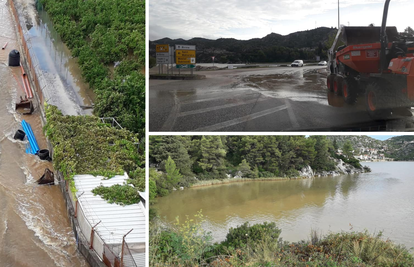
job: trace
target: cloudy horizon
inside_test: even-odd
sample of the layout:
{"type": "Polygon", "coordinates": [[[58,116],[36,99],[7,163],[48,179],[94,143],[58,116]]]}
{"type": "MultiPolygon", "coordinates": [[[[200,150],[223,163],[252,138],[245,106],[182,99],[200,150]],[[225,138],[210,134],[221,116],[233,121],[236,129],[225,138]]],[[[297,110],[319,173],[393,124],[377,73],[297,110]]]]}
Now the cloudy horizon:
{"type": "MultiPolygon", "coordinates": [[[[271,33],[286,35],[294,32],[310,30],[320,27],[338,27],[337,10],[338,1],[332,1],[317,0],[313,1],[305,0],[290,1],[286,0],[274,1],[258,1],[234,0],[220,1],[216,0],[204,1],[195,0],[191,1],[175,0],[150,0],[149,5],[149,40],[153,41],[164,38],[176,39],[181,38],[186,40],[196,37],[211,39],[226,38],[234,38],[240,40],[248,40],[254,38],[262,38],[271,33]]],[[[375,26],[380,26],[383,12],[384,0],[340,0],[340,21],[342,25],[359,26],[366,26],[373,22],[375,26]]],[[[409,19],[414,8],[414,1],[404,0],[395,0],[390,3],[388,15],[387,26],[396,26],[401,33],[407,27],[412,25],[409,19]]]]}

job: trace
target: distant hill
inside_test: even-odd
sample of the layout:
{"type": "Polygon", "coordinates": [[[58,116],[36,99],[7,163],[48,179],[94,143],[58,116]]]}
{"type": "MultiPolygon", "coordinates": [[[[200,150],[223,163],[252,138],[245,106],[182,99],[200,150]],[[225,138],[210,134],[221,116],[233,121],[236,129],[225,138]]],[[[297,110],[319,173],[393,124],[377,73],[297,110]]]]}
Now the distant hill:
{"type": "Polygon", "coordinates": [[[189,40],[164,38],[154,41],[150,41],[150,56],[155,57],[155,44],[166,44],[173,45],[177,44],[190,45],[196,45],[197,49],[197,63],[208,63],[212,62],[212,56],[215,56],[215,62],[224,63],[257,63],[280,62],[290,62],[296,59],[311,60],[315,60],[315,56],[320,55],[322,60],[327,58],[326,52],[328,48],[329,41],[337,32],[336,28],[321,27],[316,29],[292,33],[284,36],[276,33],[272,33],[262,38],[256,38],[248,40],[237,40],[233,38],[222,38],[215,40],[200,38],[193,38],[189,40]]]}
{"type": "Polygon", "coordinates": [[[368,148],[377,149],[383,151],[386,156],[395,160],[396,161],[414,161],[414,136],[398,136],[382,141],[366,136],[328,136],[328,139],[334,141],[335,139],[340,149],[346,141],[350,141],[353,148],[357,151],[361,150],[361,148],[368,148]]]}

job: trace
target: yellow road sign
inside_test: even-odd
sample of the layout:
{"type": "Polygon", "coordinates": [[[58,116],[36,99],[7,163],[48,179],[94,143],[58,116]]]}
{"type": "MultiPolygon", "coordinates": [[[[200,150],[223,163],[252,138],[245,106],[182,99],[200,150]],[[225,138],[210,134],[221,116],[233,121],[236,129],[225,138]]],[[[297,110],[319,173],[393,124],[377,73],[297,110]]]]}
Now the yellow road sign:
{"type": "Polygon", "coordinates": [[[169,45],[167,44],[165,45],[156,45],[156,52],[159,53],[165,52],[169,52],[169,45]]]}
{"type": "Polygon", "coordinates": [[[196,55],[196,51],[192,50],[176,50],[176,56],[179,57],[195,57],[196,55]]]}
{"type": "Polygon", "coordinates": [[[191,50],[176,50],[176,64],[195,64],[196,52],[197,51],[191,50]]]}

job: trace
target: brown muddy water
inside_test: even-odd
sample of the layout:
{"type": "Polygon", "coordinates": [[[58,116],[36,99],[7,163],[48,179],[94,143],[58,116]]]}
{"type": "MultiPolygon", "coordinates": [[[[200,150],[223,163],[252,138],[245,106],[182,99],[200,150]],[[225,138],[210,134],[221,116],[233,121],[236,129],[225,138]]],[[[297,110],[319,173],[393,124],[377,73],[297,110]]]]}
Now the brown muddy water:
{"type": "MultiPolygon", "coordinates": [[[[7,40],[9,43],[6,50],[0,50],[0,200],[0,266],[12,267],[51,266],[87,266],[86,262],[76,249],[76,241],[69,222],[62,194],[57,186],[39,186],[35,182],[43,173],[45,168],[52,168],[51,162],[41,161],[37,156],[25,154],[26,141],[15,141],[13,137],[17,129],[21,128],[21,120],[25,119],[30,123],[34,132],[40,133],[42,128],[38,110],[32,116],[21,116],[14,111],[14,106],[21,89],[17,81],[13,76],[20,72],[19,68],[12,68],[7,65],[8,54],[10,50],[17,47],[16,38],[9,10],[5,0],[0,0],[0,16],[2,20],[0,27],[0,41],[1,47],[7,40]]],[[[37,133],[36,138],[40,148],[46,148],[46,140],[41,135],[37,133]]]]}
{"type": "Polygon", "coordinates": [[[192,218],[200,209],[207,220],[203,225],[204,229],[212,232],[213,240],[218,241],[224,240],[229,228],[238,226],[247,221],[253,224],[267,221],[275,222],[282,230],[281,236],[284,240],[293,241],[306,240],[310,238],[310,234],[312,229],[323,235],[333,232],[348,231],[362,231],[366,229],[373,233],[383,231],[384,236],[409,248],[414,248],[414,230],[412,226],[414,221],[414,177],[412,173],[414,162],[378,162],[374,163],[363,163],[372,169],[371,173],[299,180],[263,181],[238,183],[189,189],[174,192],[166,197],[159,198],[154,206],[165,220],[171,223],[178,215],[183,222],[188,214],[192,218]]]}

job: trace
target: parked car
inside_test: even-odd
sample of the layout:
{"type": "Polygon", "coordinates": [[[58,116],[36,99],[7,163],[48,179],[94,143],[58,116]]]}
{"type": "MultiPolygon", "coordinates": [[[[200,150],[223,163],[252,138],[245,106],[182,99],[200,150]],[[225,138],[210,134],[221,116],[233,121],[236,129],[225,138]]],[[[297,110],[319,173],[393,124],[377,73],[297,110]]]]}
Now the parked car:
{"type": "Polygon", "coordinates": [[[295,60],[292,64],[291,62],[291,67],[303,67],[304,63],[303,65],[303,60],[295,60]]]}
{"type": "Polygon", "coordinates": [[[317,64],[320,66],[326,66],[327,64],[327,62],[325,61],[321,61],[317,64]]]}

